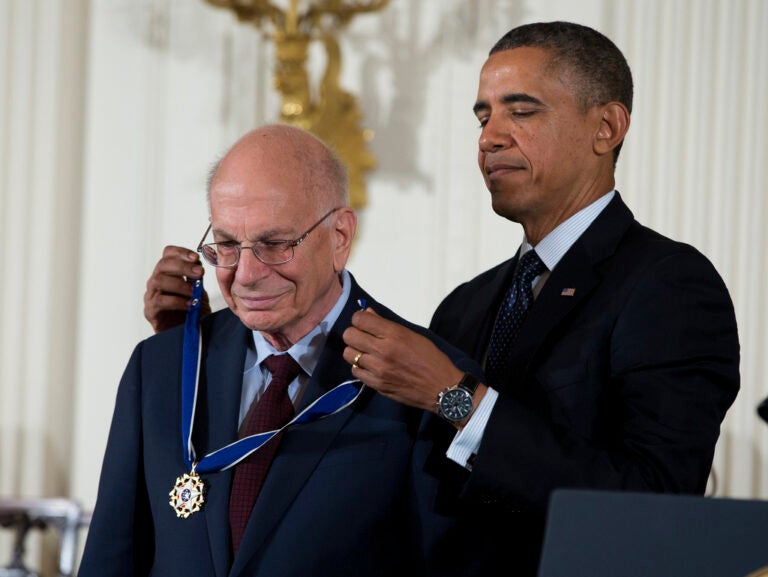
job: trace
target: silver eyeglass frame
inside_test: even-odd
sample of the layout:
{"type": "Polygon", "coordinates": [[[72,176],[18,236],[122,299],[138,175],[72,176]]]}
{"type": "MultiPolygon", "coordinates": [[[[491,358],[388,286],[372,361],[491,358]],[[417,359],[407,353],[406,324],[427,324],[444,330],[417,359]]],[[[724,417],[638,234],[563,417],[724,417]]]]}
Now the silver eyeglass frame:
{"type": "Polygon", "coordinates": [[[237,258],[233,264],[224,265],[212,263],[204,252],[204,248],[210,246],[215,250],[216,245],[230,243],[210,243],[202,244],[212,227],[212,223],[209,224],[197,247],[197,251],[207,263],[217,268],[234,268],[238,266],[241,256],[242,249],[249,249],[260,262],[267,265],[278,265],[287,263],[295,258],[295,248],[307,239],[310,233],[318,227],[329,216],[344,207],[337,207],[330,210],[315,223],[305,232],[297,238],[293,240],[279,241],[274,241],[284,243],[285,247],[290,249],[290,256],[286,259],[276,262],[266,262],[258,252],[258,243],[264,241],[258,241],[254,244],[250,246],[244,246],[241,244],[235,244],[231,246],[236,250],[237,258]]]}

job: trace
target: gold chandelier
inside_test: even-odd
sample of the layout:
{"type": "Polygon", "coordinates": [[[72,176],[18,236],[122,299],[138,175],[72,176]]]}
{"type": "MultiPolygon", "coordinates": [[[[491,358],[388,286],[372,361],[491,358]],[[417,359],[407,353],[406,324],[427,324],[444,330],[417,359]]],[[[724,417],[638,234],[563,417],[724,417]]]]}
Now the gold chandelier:
{"type": "Polygon", "coordinates": [[[231,9],[240,21],[253,24],[275,43],[276,55],[274,83],[281,96],[280,121],[311,131],[334,149],[348,169],[350,181],[350,203],[355,208],[362,208],[367,203],[364,174],[376,167],[376,160],[366,144],[374,137],[371,131],[361,128],[360,123],[362,115],[355,96],[340,87],[341,54],[336,35],[357,14],[377,11],[386,6],[390,0],[306,0],[300,4],[299,0],[290,0],[286,8],[279,7],[271,0],[204,0],[213,6],[231,9]],[[312,91],[306,67],[309,47],[312,41],[321,42],[327,57],[326,67],[317,90],[312,91]]]}

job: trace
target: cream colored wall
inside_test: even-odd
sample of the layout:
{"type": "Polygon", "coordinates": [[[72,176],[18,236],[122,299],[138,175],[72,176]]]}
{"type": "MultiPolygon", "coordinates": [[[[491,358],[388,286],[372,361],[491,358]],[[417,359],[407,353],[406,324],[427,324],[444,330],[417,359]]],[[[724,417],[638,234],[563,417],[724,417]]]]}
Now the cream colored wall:
{"type": "MultiPolygon", "coordinates": [[[[276,118],[277,100],[271,85],[272,49],[256,31],[198,0],[0,0],[0,227],[5,281],[0,286],[0,495],[65,495],[92,507],[118,379],[135,343],[151,333],[141,314],[144,283],[165,243],[195,245],[206,224],[204,181],[209,164],[243,131],[276,118]]],[[[472,112],[477,76],[488,49],[509,27],[534,20],[570,19],[602,29],[624,50],[636,78],[636,101],[631,130],[618,167],[618,187],[642,223],[696,245],[716,263],[733,295],[741,331],[743,390],[726,420],[716,459],[719,495],[768,498],[768,426],[758,420],[753,407],[768,394],[768,311],[761,294],[768,281],[766,254],[767,113],[768,3],[760,0],[417,0],[393,0],[382,14],[359,16],[342,36],[344,86],[359,95],[380,167],[368,179],[369,206],[361,213],[361,229],[349,267],[368,290],[408,318],[425,324],[442,296],[461,281],[511,255],[522,232],[493,214],[475,160],[478,131],[472,112]]]]}

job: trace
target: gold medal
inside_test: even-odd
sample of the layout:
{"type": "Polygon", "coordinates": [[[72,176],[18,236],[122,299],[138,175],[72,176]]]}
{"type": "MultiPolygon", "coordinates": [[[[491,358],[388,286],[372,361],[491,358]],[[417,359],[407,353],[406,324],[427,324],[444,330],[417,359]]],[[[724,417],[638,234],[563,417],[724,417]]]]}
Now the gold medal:
{"type": "Polygon", "coordinates": [[[200,510],[204,500],[204,484],[199,475],[195,472],[193,467],[192,472],[178,477],[174,486],[169,494],[170,498],[169,503],[179,517],[187,518],[192,514],[200,510]]]}

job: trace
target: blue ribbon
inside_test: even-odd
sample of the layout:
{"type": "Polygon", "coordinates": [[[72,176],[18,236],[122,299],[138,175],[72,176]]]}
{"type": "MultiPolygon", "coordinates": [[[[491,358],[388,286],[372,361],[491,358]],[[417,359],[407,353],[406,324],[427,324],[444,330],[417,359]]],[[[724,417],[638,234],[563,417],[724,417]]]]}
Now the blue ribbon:
{"type": "Polygon", "coordinates": [[[355,379],[342,383],[319,397],[288,423],[279,429],[245,437],[208,454],[198,461],[192,441],[192,434],[198,390],[202,347],[202,336],[199,326],[199,310],[202,302],[203,284],[202,279],[194,281],[191,302],[186,315],[182,356],[182,437],[185,447],[184,457],[187,468],[193,472],[203,473],[225,470],[235,465],[261,447],[275,435],[290,426],[309,423],[336,413],[351,405],[359,396],[365,387],[360,380],[355,379]]]}
{"type": "Polygon", "coordinates": [[[202,343],[201,333],[199,327],[199,314],[204,289],[202,279],[198,279],[193,282],[193,291],[190,304],[185,318],[184,337],[182,355],[182,417],[181,421],[182,437],[185,448],[185,465],[191,470],[195,461],[195,453],[192,441],[192,432],[197,396],[202,343]]]}

